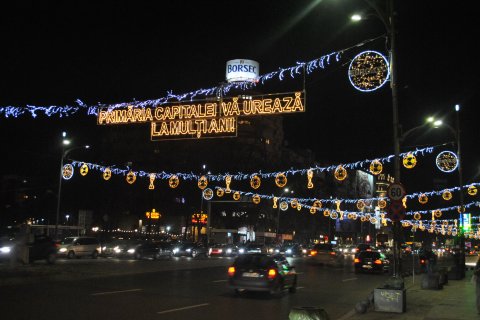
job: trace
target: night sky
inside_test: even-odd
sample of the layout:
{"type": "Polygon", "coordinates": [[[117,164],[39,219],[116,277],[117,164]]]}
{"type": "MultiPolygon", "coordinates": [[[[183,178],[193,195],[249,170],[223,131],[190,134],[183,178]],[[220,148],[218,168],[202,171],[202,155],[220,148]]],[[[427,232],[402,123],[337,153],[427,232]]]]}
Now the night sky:
{"type": "MultiPolygon", "coordinates": [[[[244,58],[258,61],[263,74],[315,59],[327,54],[344,50],[341,61],[306,76],[305,83],[307,98],[305,113],[284,116],[285,136],[289,146],[312,149],[319,159],[332,163],[345,163],[393,155],[392,102],[389,85],[370,93],[359,92],[352,87],[347,76],[349,61],[362,50],[376,50],[387,54],[384,25],[375,17],[356,24],[349,22],[350,13],[369,10],[365,1],[352,0],[296,1],[161,1],[44,1],[17,1],[13,4],[3,4],[0,13],[0,37],[2,44],[0,64],[0,106],[56,106],[73,105],[78,98],[88,105],[117,103],[162,98],[169,92],[182,93],[216,86],[225,79],[225,65],[228,60],[244,58]],[[364,45],[358,44],[378,38],[364,45]]],[[[434,114],[455,127],[454,104],[462,106],[460,118],[465,183],[478,181],[479,162],[476,148],[479,137],[478,114],[478,69],[475,43],[478,39],[478,28],[472,1],[405,1],[397,1],[399,117],[404,132],[423,123],[425,117],[434,114]]],[[[67,118],[24,115],[16,119],[0,114],[0,126],[3,151],[2,174],[22,173],[25,166],[36,168],[38,173],[48,167],[43,161],[58,163],[60,133],[65,129],[78,145],[88,143],[94,145],[105,128],[98,128],[95,117],[81,111],[67,118]]],[[[418,129],[405,140],[402,151],[454,140],[450,131],[418,129]]],[[[284,92],[302,89],[302,77],[293,79],[287,76],[283,81],[272,80],[267,84],[270,92],[284,92]]],[[[56,173],[44,171],[45,179],[54,185],[56,173]]],[[[421,191],[412,185],[408,191],[421,191]]],[[[145,141],[150,139],[145,127],[145,141]]]]}

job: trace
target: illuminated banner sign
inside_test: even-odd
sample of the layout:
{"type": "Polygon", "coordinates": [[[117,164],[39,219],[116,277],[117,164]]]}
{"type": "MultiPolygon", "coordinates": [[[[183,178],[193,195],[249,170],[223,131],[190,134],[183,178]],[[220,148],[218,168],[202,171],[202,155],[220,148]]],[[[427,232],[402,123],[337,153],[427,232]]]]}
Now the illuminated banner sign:
{"type": "Polygon", "coordinates": [[[146,212],[146,217],[150,219],[159,219],[161,216],[161,214],[154,209],[150,212],[146,212]]]}
{"type": "Polygon", "coordinates": [[[191,222],[195,224],[196,223],[202,224],[206,224],[207,222],[207,214],[202,213],[200,214],[197,213],[192,215],[192,218],[191,222]]]}
{"type": "Polygon", "coordinates": [[[259,75],[259,64],[257,61],[244,59],[236,59],[227,61],[226,70],[226,78],[227,82],[246,81],[252,81],[252,82],[257,80],[259,75]]]}
{"type": "Polygon", "coordinates": [[[179,103],[172,105],[161,105],[153,107],[137,108],[130,107],[114,109],[104,108],[99,111],[97,121],[98,125],[108,125],[138,123],[151,123],[151,140],[157,140],[229,136],[236,136],[237,128],[237,117],[265,115],[276,115],[301,112],[305,112],[305,102],[304,91],[299,92],[253,96],[241,96],[214,101],[191,102],[183,104],[179,103]]]}

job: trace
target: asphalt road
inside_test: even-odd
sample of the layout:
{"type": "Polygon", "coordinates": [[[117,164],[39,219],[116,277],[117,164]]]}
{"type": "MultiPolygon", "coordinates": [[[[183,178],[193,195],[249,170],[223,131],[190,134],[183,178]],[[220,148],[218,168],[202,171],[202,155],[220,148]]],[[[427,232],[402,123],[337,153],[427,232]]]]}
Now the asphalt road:
{"type": "Polygon", "coordinates": [[[227,286],[226,267],[233,261],[229,259],[196,259],[176,258],[171,261],[142,261],[107,259],[59,260],[53,267],[40,263],[15,270],[22,276],[11,275],[0,280],[0,308],[3,319],[67,319],[72,320],[83,319],[113,319],[117,320],[130,319],[232,319],[287,319],[291,309],[299,306],[318,307],[326,310],[331,319],[340,319],[353,310],[356,303],[366,298],[371,291],[385,282],[389,275],[354,274],[350,262],[343,267],[314,266],[309,264],[302,258],[291,259],[291,263],[295,265],[299,274],[297,294],[286,293],[280,297],[272,297],[264,293],[247,293],[237,298],[227,286]]]}

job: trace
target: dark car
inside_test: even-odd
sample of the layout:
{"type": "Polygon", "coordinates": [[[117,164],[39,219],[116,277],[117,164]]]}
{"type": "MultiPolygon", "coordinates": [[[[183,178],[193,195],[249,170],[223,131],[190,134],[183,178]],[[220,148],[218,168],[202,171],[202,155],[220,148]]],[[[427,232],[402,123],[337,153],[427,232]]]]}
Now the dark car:
{"type": "Polygon", "coordinates": [[[134,258],[138,260],[147,258],[156,260],[162,258],[172,258],[173,252],[170,244],[166,243],[158,243],[149,241],[145,241],[140,243],[135,246],[133,254],[134,258]]]}
{"type": "Polygon", "coordinates": [[[211,257],[229,257],[236,256],[238,253],[238,247],[232,244],[215,244],[210,246],[209,245],[208,254],[211,257]]]}
{"type": "Polygon", "coordinates": [[[29,262],[32,263],[38,260],[45,260],[49,264],[54,264],[56,260],[57,254],[57,245],[53,239],[46,235],[35,235],[32,242],[28,242],[29,256],[29,262]]]}
{"type": "Polygon", "coordinates": [[[281,246],[279,250],[279,253],[290,257],[297,257],[306,256],[308,252],[306,248],[305,248],[299,244],[287,244],[282,246],[281,246]]]}
{"type": "Polygon", "coordinates": [[[355,254],[357,254],[364,251],[372,251],[372,246],[370,244],[360,243],[362,244],[358,244],[355,249],[355,254]]]}
{"type": "Polygon", "coordinates": [[[270,255],[258,253],[248,254],[239,255],[228,269],[228,283],[230,288],[234,289],[236,293],[240,293],[244,291],[266,291],[273,295],[278,295],[288,289],[290,293],[296,292],[297,284],[297,274],[294,267],[290,265],[285,257],[281,255],[270,255]]]}
{"type": "Polygon", "coordinates": [[[201,243],[193,242],[181,242],[183,243],[174,244],[173,247],[172,252],[173,250],[173,256],[180,256],[193,257],[193,258],[201,256],[207,256],[208,252],[207,248],[201,243]]]}
{"type": "Polygon", "coordinates": [[[383,273],[388,271],[390,266],[390,262],[384,254],[380,252],[374,251],[363,251],[358,253],[354,260],[355,273],[364,272],[370,272],[383,273]]]}
{"type": "Polygon", "coordinates": [[[321,244],[316,244],[309,250],[308,255],[309,262],[312,263],[328,265],[338,265],[342,263],[345,257],[341,252],[335,250],[332,244],[328,243],[319,243],[321,244]]]}
{"type": "Polygon", "coordinates": [[[239,254],[254,253],[267,253],[267,249],[265,245],[258,243],[248,243],[239,247],[239,251],[238,249],[239,254]]]}

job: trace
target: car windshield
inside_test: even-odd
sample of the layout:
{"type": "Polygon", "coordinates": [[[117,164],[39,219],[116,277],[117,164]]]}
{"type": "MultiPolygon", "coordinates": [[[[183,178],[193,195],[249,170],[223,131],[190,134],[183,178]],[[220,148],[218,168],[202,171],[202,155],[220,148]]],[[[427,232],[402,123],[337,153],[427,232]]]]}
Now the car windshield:
{"type": "Polygon", "coordinates": [[[262,268],[266,268],[272,265],[274,263],[273,262],[272,258],[266,255],[243,255],[245,256],[240,256],[236,259],[235,264],[239,267],[246,268],[253,267],[262,268]]]}

